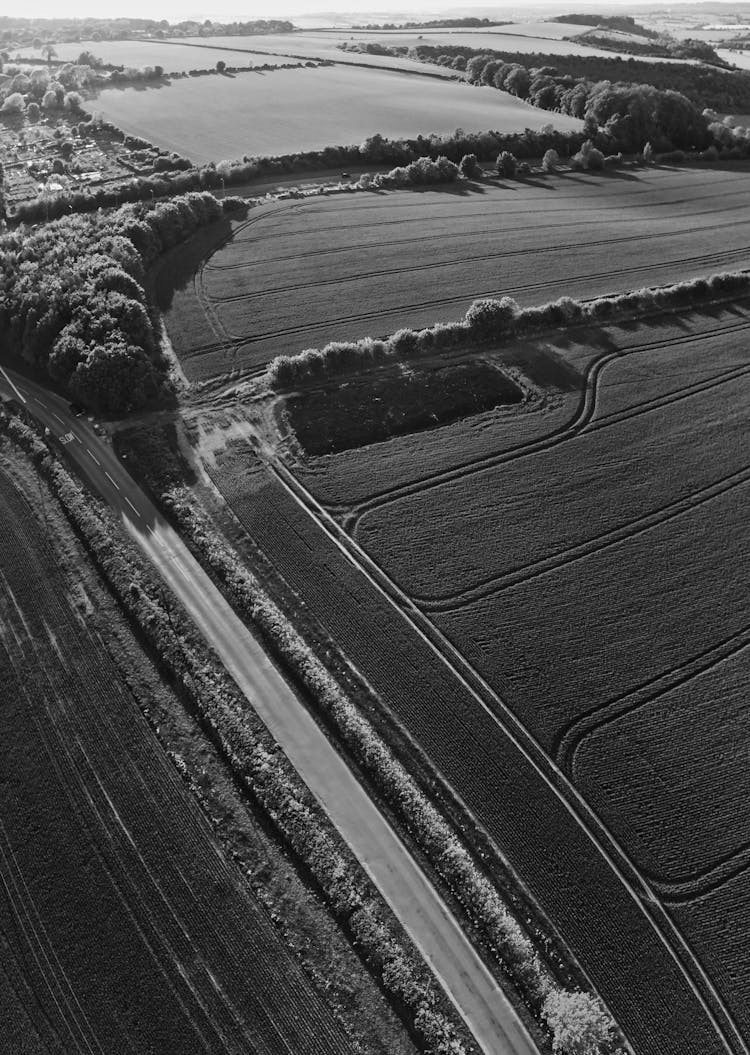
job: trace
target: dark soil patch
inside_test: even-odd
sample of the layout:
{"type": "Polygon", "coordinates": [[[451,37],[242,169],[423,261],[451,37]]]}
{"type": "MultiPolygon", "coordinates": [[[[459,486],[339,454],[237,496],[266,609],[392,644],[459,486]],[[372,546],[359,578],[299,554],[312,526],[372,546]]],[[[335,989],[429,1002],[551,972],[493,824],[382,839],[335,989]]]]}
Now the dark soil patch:
{"type": "Polygon", "coordinates": [[[515,382],[497,366],[485,360],[478,360],[429,368],[422,364],[415,367],[393,364],[374,374],[322,387],[292,396],[285,402],[289,420],[299,442],[308,454],[319,455],[360,447],[395,436],[425,430],[504,405],[519,403],[524,394],[515,382]]]}

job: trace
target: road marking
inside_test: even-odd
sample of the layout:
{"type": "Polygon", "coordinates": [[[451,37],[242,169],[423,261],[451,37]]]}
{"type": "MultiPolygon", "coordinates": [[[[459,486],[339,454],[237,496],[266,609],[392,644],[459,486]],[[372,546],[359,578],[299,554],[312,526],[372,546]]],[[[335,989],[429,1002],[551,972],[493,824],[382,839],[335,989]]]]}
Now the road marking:
{"type": "Polygon", "coordinates": [[[98,466],[102,465],[99,461],[89,448],[87,446],[86,450],[87,452],[97,465],[98,466]]]}
{"type": "Polygon", "coordinates": [[[142,516],[127,496],[124,496],[126,501],[133,511],[138,517],[142,516]]]}
{"type": "Polygon", "coordinates": [[[190,581],[190,578],[180,560],[180,559],[175,556],[173,559],[175,567],[177,567],[178,570],[187,581],[190,581]]]}
{"type": "Polygon", "coordinates": [[[4,369],[0,368],[0,371],[7,382],[13,390],[23,403],[26,403],[26,400],[20,389],[16,386],[7,373],[4,369]]]}
{"type": "Polygon", "coordinates": [[[57,413],[53,412],[52,413],[53,417],[58,421],[63,424],[65,423],[63,418],[60,417],[57,413]]]}
{"type": "Polygon", "coordinates": [[[46,404],[38,397],[35,397],[36,402],[43,407],[46,408],[46,404]]]}
{"type": "Polygon", "coordinates": [[[109,473],[109,472],[105,470],[105,475],[110,481],[119,492],[120,488],[117,483],[112,477],[109,473]]]}

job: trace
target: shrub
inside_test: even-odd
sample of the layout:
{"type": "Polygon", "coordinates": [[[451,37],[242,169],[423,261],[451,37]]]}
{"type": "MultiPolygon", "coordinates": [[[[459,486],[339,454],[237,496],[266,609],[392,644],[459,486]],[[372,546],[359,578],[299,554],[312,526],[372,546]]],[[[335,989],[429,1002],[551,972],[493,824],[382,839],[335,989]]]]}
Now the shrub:
{"type": "Polygon", "coordinates": [[[545,152],[542,161],[542,165],[543,171],[550,173],[554,173],[559,165],[559,156],[556,150],[550,149],[545,152]]]}
{"type": "Polygon", "coordinates": [[[647,142],[644,147],[642,153],[642,158],[644,163],[648,165],[652,163],[654,158],[654,151],[652,146],[650,142],[647,142]]]}

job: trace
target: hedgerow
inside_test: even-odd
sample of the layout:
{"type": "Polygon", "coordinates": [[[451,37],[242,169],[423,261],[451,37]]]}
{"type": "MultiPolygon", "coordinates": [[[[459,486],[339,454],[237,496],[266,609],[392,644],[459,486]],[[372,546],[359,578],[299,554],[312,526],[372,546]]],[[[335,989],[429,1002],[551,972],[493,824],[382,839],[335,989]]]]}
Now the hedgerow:
{"type": "Polygon", "coordinates": [[[525,336],[553,326],[613,319],[617,317],[684,307],[720,296],[750,291],[750,271],[718,273],[707,278],[698,278],[663,287],[650,287],[631,292],[581,302],[565,296],[546,305],[522,309],[511,297],[481,299],[473,303],[462,321],[437,325],[420,330],[401,329],[388,338],[376,341],[369,337],[349,342],[332,342],[320,349],[306,349],[294,355],[277,356],[269,365],[265,376],[270,386],[281,391],[307,381],[342,373],[388,359],[400,359],[428,352],[436,347],[460,347],[480,343],[500,342],[509,338],[525,336]]]}
{"type": "Polygon", "coordinates": [[[173,678],[241,782],[315,880],[332,911],[383,986],[405,1013],[409,1027],[424,1051],[436,1055],[467,1055],[452,1020],[444,997],[408,939],[399,931],[376,891],[285,756],[261,722],[249,714],[246,703],[215,654],[195,628],[189,616],[123,538],[113,515],[74,479],[33,429],[16,417],[0,412],[0,430],[32,456],[119,602],[163,667],[173,678]]]}

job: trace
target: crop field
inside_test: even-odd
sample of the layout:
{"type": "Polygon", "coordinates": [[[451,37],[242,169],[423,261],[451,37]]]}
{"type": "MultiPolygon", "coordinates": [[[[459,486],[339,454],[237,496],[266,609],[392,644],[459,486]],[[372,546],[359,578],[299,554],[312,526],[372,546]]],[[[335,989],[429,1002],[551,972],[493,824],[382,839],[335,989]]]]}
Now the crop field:
{"type": "MultiPolygon", "coordinates": [[[[669,913],[743,1030],[747,1028],[745,857],[748,833],[742,804],[750,790],[740,729],[748,683],[749,542],[741,524],[750,489],[750,467],[743,463],[743,441],[750,415],[750,308],[740,306],[592,332],[571,346],[569,371],[561,370],[567,342],[530,349],[537,404],[482,412],[481,444],[462,421],[376,444],[290,464],[298,480],[328,507],[487,681],[486,710],[294,500],[280,478],[263,471],[252,448],[235,442],[217,455],[209,471],[252,540],[340,646],[500,845],[580,957],[639,1052],[719,1051],[717,1040],[709,1038],[673,964],[635,906],[493,719],[495,694],[504,700],[600,815],[669,913]],[[348,503],[346,485],[358,472],[360,503],[348,503]],[[733,921],[731,941],[722,934],[729,905],[733,921]]],[[[513,351],[516,370],[525,371],[520,346],[513,351]]]]}
{"type": "Polygon", "coordinates": [[[105,89],[96,100],[97,111],[127,131],[202,163],[243,156],[302,152],[336,144],[358,143],[376,132],[394,138],[453,132],[458,126],[474,132],[497,127],[509,133],[550,121],[562,129],[580,128],[580,121],[561,115],[540,116],[539,111],[512,96],[496,91],[478,92],[470,86],[443,79],[411,75],[403,72],[335,66],[284,70],[180,80],[136,90],[105,89]]]}
{"type": "Polygon", "coordinates": [[[256,209],[225,245],[214,251],[192,281],[181,280],[165,319],[174,345],[190,381],[207,381],[228,373],[255,373],[276,355],[324,345],[327,341],[390,334],[402,326],[420,327],[461,317],[476,297],[509,294],[523,304],[535,304],[564,295],[591,297],[746,265],[750,246],[750,221],[746,216],[750,195],[746,165],[734,162],[731,168],[647,169],[604,176],[576,174],[519,182],[486,182],[460,189],[315,198],[256,209]]]}
{"type": "MultiPolygon", "coordinates": [[[[290,62],[288,58],[270,54],[257,57],[251,54],[232,54],[223,49],[206,46],[200,48],[157,41],[104,41],[80,43],[59,43],[55,45],[57,60],[65,62],[76,62],[83,51],[89,51],[108,65],[118,65],[137,68],[160,65],[166,73],[188,72],[193,69],[213,69],[217,61],[222,60],[228,65],[245,66],[275,65],[290,62]]],[[[18,55],[23,59],[42,57],[39,49],[26,48],[19,51],[18,55]]]]}
{"type": "Polygon", "coordinates": [[[348,1041],[322,1004],[235,866],[228,865],[205,818],[156,739],[90,623],[80,589],[65,573],[43,528],[9,476],[0,471],[0,678],[3,688],[0,728],[3,744],[3,770],[0,791],[0,1013],[4,1051],[35,1053],[70,1051],[180,1053],[242,1051],[264,1053],[349,1051],[348,1041]]]}

